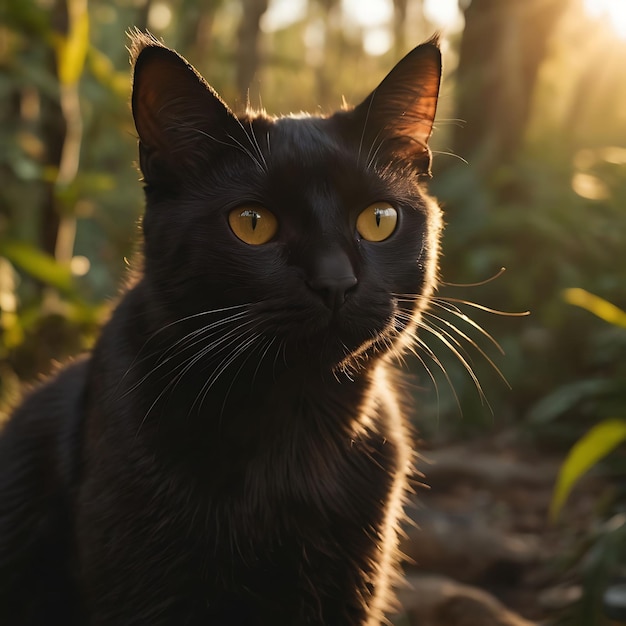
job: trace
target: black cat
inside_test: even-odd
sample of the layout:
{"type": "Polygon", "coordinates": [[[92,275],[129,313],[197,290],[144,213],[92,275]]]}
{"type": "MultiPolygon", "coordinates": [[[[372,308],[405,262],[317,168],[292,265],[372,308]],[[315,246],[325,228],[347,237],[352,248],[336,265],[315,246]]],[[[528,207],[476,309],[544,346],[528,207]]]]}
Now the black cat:
{"type": "Polygon", "coordinates": [[[379,625],[393,598],[391,586],[398,574],[397,530],[412,465],[410,440],[394,357],[413,345],[420,316],[434,290],[440,228],[440,210],[419,185],[430,169],[430,139],[442,67],[435,39],[411,51],[360,106],[325,117],[275,117],[249,112],[237,118],[185,60],[146,34],[133,37],[134,84],[132,102],[146,195],[143,271],[120,301],[91,355],[67,366],[26,398],[7,424],[0,439],[0,625],[124,626],[379,625]]]}

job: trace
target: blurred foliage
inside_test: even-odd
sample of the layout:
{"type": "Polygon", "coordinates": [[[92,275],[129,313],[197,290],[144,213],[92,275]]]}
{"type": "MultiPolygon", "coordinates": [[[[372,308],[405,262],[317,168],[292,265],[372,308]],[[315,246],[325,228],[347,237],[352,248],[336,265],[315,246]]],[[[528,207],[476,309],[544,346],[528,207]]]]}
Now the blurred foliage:
{"type": "MultiPolygon", "coordinates": [[[[570,566],[574,566],[580,573],[584,584],[582,596],[567,613],[563,623],[570,625],[591,626],[608,626],[609,622],[602,609],[606,600],[605,594],[610,583],[626,581],[626,494],[624,482],[626,467],[623,455],[612,454],[626,439],[626,389],[623,378],[598,381],[604,385],[581,384],[576,391],[579,403],[590,397],[594,398],[594,404],[602,411],[599,415],[600,421],[579,439],[569,452],[560,468],[550,508],[551,521],[556,522],[572,489],[588,471],[601,465],[605,475],[610,478],[608,490],[597,495],[601,521],[579,543],[579,547],[572,556],[570,566]],[[613,410],[617,411],[618,419],[608,415],[613,410]]],[[[626,312],[597,296],[579,288],[566,290],[564,297],[566,301],[592,313],[604,321],[617,327],[622,335],[626,335],[626,312]]],[[[573,391],[558,389],[542,401],[548,406],[547,412],[561,413],[569,407],[560,402],[550,401],[550,397],[573,395],[573,391]]]]}
{"type": "MultiPolygon", "coordinates": [[[[564,288],[585,288],[620,306],[626,303],[626,210],[626,87],[621,77],[626,43],[611,35],[609,26],[584,14],[581,0],[511,0],[506,3],[477,0],[461,3],[467,26],[451,27],[444,48],[446,70],[435,135],[435,176],[431,188],[445,208],[448,224],[443,243],[442,278],[441,297],[453,299],[433,312],[429,344],[445,372],[424,356],[439,391],[421,395],[420,429],[473,431],[487,424],[521,423],[543,444],[570,445],[597,417],[599,404],[624,372],[621,348],[626,340],[610,328],[597,328],[585,313],[568,307],[560,297],[564,288]],[[502,311],[532,312],[528,318],[497,316],[458,302],[464,300],[502,311]],[[492,334],[507,354],[503,358],[465,314],[492,334]],[[462,83],[464,122],[456,121],[458,85],[462,83]],[[493,28],[518,36],[483,38],[480,33],[493,28]],[[479,392],[458,355],[475,371],[484,393],[479,392]],[[507,388],[481,351],[493,360],[513,389],[507,388]],[[531,68],[518,62],[529,49],[535,50],[531,68]],[[490,132],[466,142],[472,128],[488,128],[490,132]],[[497,57],[487,79],[483,68],[488,55],[497,57]],[[467,98],[474,81],[479,98],[467,98]],[[533,32],[533,25],[543,20],[542,31],[533,32]],[[489,282],[505,266],[508,271],[489,282]]],[[[29,380],[48,369],[46,358],[61,360],[91,343],[136,251],[142,200],[135,162],[135,134],[128,105],[130,86],[125,33],[130,27],[149,28],[190,59],[235,109],[243,109],[247,99],[273,113],[304,110],[329,111],[364,97],[404,51],[436,30],[423,0],[377,2],[388,10],[377,23],[340,0],[271,0],[222,0],[206,3],[184,0],[5,0],[0,18],[0,222],[1,364],[4,380],[29,380]],[[49,318],[63,321],[76,340],[52,348],[42,334],[49,318]],[[239,55],[238,34],[257,29],[256,54],[239,55]],[[246,94],[237,84],[252,71],[257,71],[246,94]],[[363,49],[382,35],[383,44],[374,56],[363,49]],[[25,359],[30,345],[36,354],[25,359]]],[[[429,387],[428,376],[416,361],[416,376],[429,387]]]]}
{"type": "MultiPolygon", "coordinates": [[[[480,287],[444,287],[443,295],[475,301],[492,308],[508,311],[531,311],[527,318],[473,316],[502,344],[507,356],[495,359],[512,386],[512,392],[497,382],[481,359],[475,364],[499,426],[512,422],[522,425],[540,445],[568,447],[602,415],[610,390],[623,385],[626,367],[623,356],[626,339],[615,326],[599,326],[587,312],[569,307],[562,298],[563,289],[583,288],[621,307],[626,303],[626,148],[626,84],[619,69],[626,56],[626,42],[611,35],[608,25],[588,21],[577,2],[571,2],[551,35],[532,95],[533,105],[522,144],[509,161],[501,157],[487,168],[482,167],[479,144],[476,155],[460,154],[469,160],[469,165],[442,156],[431,187],[446,209],[448,225],[444,237],[443,278],[457,283],[474,283],[496,275],[502,266],[508,271],[480,287]]],[[[470,430],[490,419],[467,376],[454,380],[463,408],[463,430],[470,430]]]]}
{"type": "Polygon", "coordinates": [[[571,490],[581,477],[611,452],[626,439],[626,420],[616,419],[608,419],[600,422],[581,438],[570,451],[561,468],[559,474],[550,508],[550,516],[552,520],[556,521],[571,490]]]}

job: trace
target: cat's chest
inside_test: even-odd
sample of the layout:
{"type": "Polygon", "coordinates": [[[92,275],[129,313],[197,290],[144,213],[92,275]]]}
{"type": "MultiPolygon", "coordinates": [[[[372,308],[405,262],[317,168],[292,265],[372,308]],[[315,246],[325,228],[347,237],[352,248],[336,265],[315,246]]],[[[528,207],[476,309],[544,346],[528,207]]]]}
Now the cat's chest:
{"type": "Polygon", "coordinates": [[[265,429],[222,438],[214,431],[211,447],[200,437],[170,440],[169,452],[155,449],[147,428],[126,450],[119,447],[114,464],[103,443],[87,464],[77,509],[78,552],[89,590],[111,584],[111,598],[102,601],[113,607],[115,595],[129,596],[129,601],[161,601],[161,590],[167,590],[168,597],[220,607],[221,598],[235,589],[250,589],[250,597],[274,597],[278,589],[301,594],[318,571],[365,571],[375,551],[398,464],[398,448],[390,433],[384,431],[385,414],[371,416],[378,429],[349,433],[340,420],[344,409],[326,397],[281,405],[275,402],[259,403],[255,413],[248,412],[246,420],[266,420],[265,429]]]}
{"type": "MultiPolygon", "coordinates": [[[[384,498],[398,462],[396,445],[389,435],[366,429],[349,431],[342,408],[319,399],[245,408],[245,415],[231,417],[249,425],[221,431],[174,436],[168,433],[156,440],[138,437],[124,451],[115,441],[117,463],[111,463],[106,442],[93,452],[86,474],[86,499],[115,501],[118,505],[101,514],[105,517],[115,517],[118,512],[131,521],[134,515],[146,517],[149,525],[157,526],[163,533],[174,532],[190,535],[216,537],[216,533],[247,536],[275,535],[282,529],[305,529],[309,526],[353,519],[370,520],[384,498]]],[[[379,427],[385,416],[379,414],[377,421],[379,427]]]]}

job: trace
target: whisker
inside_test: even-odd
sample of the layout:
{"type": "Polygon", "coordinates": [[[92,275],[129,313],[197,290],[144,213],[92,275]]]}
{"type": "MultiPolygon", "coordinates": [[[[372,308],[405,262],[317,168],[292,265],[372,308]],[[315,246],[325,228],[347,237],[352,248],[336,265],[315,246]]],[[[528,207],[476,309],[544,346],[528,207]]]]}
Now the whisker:
{"type": "MultiPolygon", "coordinates": [[[[418,323],[418,327],[424,330],[437,338],[442,344],[446,346],[462,365],[470,376],[478,392],[481,399],[481,403],[485,404],[493,415],[492,408],[470,363],[471,360],[467,352],[459,341],[451,333],[432,322],[428,323],[422,318],[418,323]]],[[[450,324],[455,331],[469,341],[494,368],[503,379],[508,386],[508,383],[492,360],[467,336],[450,324]]],[[[399,311],[397,315],[409,319],[410,315],[403,311],[399,311]]],[[[418,339],[424,347],[424,342],[418,337],[418,339]]],[[[437,318],[433,313],[431,317],[437,318]]],[[[447,320],[439,320],[445,323],[447,320]]],[[[445,371],[442,365],[441,370],[445,371]]]]}
{"type": "Polygon", "coordinates": [[[491,314],[508,317],[524,317],[530,315],[530,311],[516,312],[509,312],[491,308],[474,302],[456,298],[444,296],[437,296],[437,299],[444,302],[456,303],[465,305],[491,314]]]}
{"type": "Polygon", "coordinates": [[[125,373],[123,377],[124,378],[132,368],[135,363],[147,345],[163,332],[176,325],[190,320],[209,315],[217,314],[239,308],[250,307],[250,302],[245,304],[237,305],[204,311],[203,311],[180,318],[161,327],[152,334],[145,342],[135,358],[125,373]]]}
{"type": "Polygon", "coordinates": [[[233,329],[228,333],[230,340],[216,352],[214,352],[215,345],[224,341],[226,337],[222,338],[216,342],[213,342],[181,363],[171,371],[181,370],[168,383],[149,407],[140,424],[137,434],[138,435],[148,417],[161,398],[168,392],[172,393],[176,388],[184,376],[199,362],[211,353],[218,354],[226,349],[236,341],[238,337],[232,337],[238,329],[233,329]]]}
{"type": "MultiPolygon", "coordinates": [[[[433,351],[420,337],[416,337],[415,342],[416,346],[410,344],[409,349],[415,357],[426,366],[427,371],[432,373],[430,369],[425,364],[417,350],[417,346],[421,348],[425,353],[437,366],[441,370],[452,393],[459,412],[462,413],[461,403],[453,383],[449,375],[441,361],[433,351]]],[[[436,382],[434,380],[436,389],[438,389],[436,382]]],[[[439,395],[437,392],[438,402],[439,400],[439,395]]]]}
{"type": "Polygon", "coordinates": [[[367,156],[368,160],[366,165],[366,169],[371,169],[379,152],[383,145],[385,141],[384,137],[379,141],[378,140],[382,132],[382,129],[375,137],[373,141],[367,156]],[[378,141],[378,144],[375,150],[372,152],[377,141],[378,141]]]}
{"type": "Polygon", "coordinates": [[[453,283],[442,281],[441,284],[445,286],[452,287],[477,287],[486,285],[502,276],[506,271],[506,267],[501,267],[499,271],[492,276],[482,281],[474,283],[465,283],[461,284],[457,283],[453,283]]]}
{"type": "Polygon", "coordinates": [[[450,151],[445,151],[433,150],[432,153],[435,154],[445,156],[450,156],[456,159],[457,159],[466,165],[469,165],[469,163],[466,159],[455,153],[450,151]]]}
{"type": "MultiPolygon", "coordinates": [[[[249,121],[250,133],[248,132],[239,118],[235,117],[237,123],[250,143],[252,150],[256,152],[258,159],[256,158],[250,153],[250,155],[263,172],[267,172],[267,163],[258,143],[252,127],[252,120],[249,121]]],[[[229,135],[234,141],[238,141],[230,135],[229,135]]],[[[249,109],[249,102],[248,107],[249,109]]]]}
{"type": "MultiPolygon", "coordinates": [[[[265,169],[261,163],[249,149],[248,149],[232,135],[228,134],[227,136],[235,142],[243,152],[249,156],[253,162],[254,162],[261,172],[265,172],[265,169]]],[[[244,132],[245,134],[245,129],[244,132]]],[[[247,137],[247,132],[246,135],[247,137]]]]}
{"type": "Polygon", "coordinates": [[[237,346],[236,350],[220,362],[220,363],[215,369],[213,373],[204,384],[200,390],[190,409],[190,414],[193,410],[199,398],[198,412],[200,412],[208,394],[212,387],[227,369],[240,355],[244,353],[247,348],[259,338],[260,334],[254,334],[242,344],[237,346]]]}
{"type": "MultiPolygon", "coordinates": [[[[200,129],[184,124],[178,124],[173,128],[185,128],[193,131],[221,145],[231,148],[238,149],[251,158],[253,161],[261,171],[265,171],[261,164],[251,152],[233,136],[229,134],[227,136],[235,142],[234,144],[226,142],[200,129]]],[[[242,124],[237,120],[240,125],[242,124]]]]}
{"type": "Polygon", "coordinates": [[[256,136],[253,129],[252,125],[252,121],[249,122],[250,130],[250,134],[254,144],[256,147],[257,152],[263,163],[265,167],[265,171],[267,172],[268,168],[266,160],[264,155],[261,149],[256,136]]]}
{"type": "MultiPolygon", "coordinates": [[[[220,422],[223,415],[227,400],[230,394],[230,392],[235,382],[245,365],[248,361],[254,352],[254,348],[248,352],[248,353],[242,362],[240,366],[233,376],[230,384],[224,396],[220,413],[220,422]]],[[[263,336],[258,333],[250,339],[255,342],[258,338],[263,336]]],[[[255,371],[255,374],[258,369],[259,362],[255,371]]],[[[244,349],[248,347],[245,345],[244,349]]],[[[239,354],[243,353],[241,350],[239,354]]],[[[271,341],[269,343],[271,346],[271,341]]]]}
{"type": "MultiPolygon", "coordinates": [[[[134,391],[158,370],[159,370],[178,355],[173,355],[164,359],[162,354],[155,367],[150,370],[137,382],[124,392],[123,397],[134,391]]],[[[218,339],[207,346],[207,349],[211,350],[230,338],[232,334],[240,330],[243,325],[249,325],[254,320],[249,320],[241,325],[232,329],[218,339]]],[[[208,338],[205,336],[184,347],[181,351],[187,350],[208,338]]],[[[242,315],[237,314],[223,321],[222,325],[239,320],[242,315]]],[[[208,331],[214,331],[219,324],[215,322],[215,327],[210,325],[199,330],[208,331]]],[[[184,366],[187,361],[185,361],[174,368],[173,372],[184,366]]],[[[197,334],[197,330],[183,337],[182,341],[188,340],[190,334],[197,334]]],[[[147,360],[152,355],[147,355],[142,361],[147,360]]],[[[166,350],[165,354],[171,351],[172,347],[166,350]]]]}
{"type": "MultiPolygon", "coordinates": [[[[510,390],[511,387],[503,374],[486,352],[471,338],[447,320],[430,312],[426,311],[423,313],[429,317],[436,320],[445,325],[455,332],[477,350],[480,354],[489,364],[510,390]]],[[[450,333],[447,332],[439,326],[435,325],[436,328],[442,332],[456,344],[454,345],[460,345],[453,337],[450,333]]],[[[502,352],[502,350],[497,342],[496,344],[502,352]]]]}
{"type": "Polygon", "coordinates": [[[253,386],[258,374],[261,365],[265,357],[269,351],[274,342],[276,338],[274,335],[267,343],[265,349],[261,355],[258,363],[253,374],[251,384],[253,386]]]}
{"type": "MultiPolygon", "coordinates": [[[[363,144],[371,110],[375,96],[375,93],[370,100],[366,114],[361,134],[357,156],[357,164],[360,164],[361,155],[362,151],[363,144]]],[[[368,156],[369,158],[369,151],[368,156]]]]}
{"type": "Polygon", "coordinates": [[[483,328],[476,322],[453,305],[445,302],[438,302],[434,300],[430,303],[442,310],[446,311],[455,316],[476,330],[482,335],[503,355],[505,354],[504,350],[498,342],[483,328]]]}
{"type": "MultiPolygon", "coordinates": [[[[182,350],[187,350],[201,342],[205,339],[205,335],[215,330],[219,327],[229,324],[251,315],[251,311],[244,311],[225,318],[208,325],[192,331],[170,346],[158,359],[157,363],[168,361],[176,357],[174,356],[167,356],[170,352],[175,352],[178,347],[182,350]],[[186,344],[191,338],[196,340],[186,344]]],[[[251,322],[245,322],[246,324],[251,322]]]]}
{"type": "Polygon", "coordinates": [[[471,366],[460,350],[455,347],[454,340],[451,340],[446,337],[446,333],[440,329],[434,328],[430,325],[420,321],[419,327],[435,337],[455,355],[472,380],[477,390],[482,403],[487,406],[493,415],[493,410],[476,375],[471,366]]]}

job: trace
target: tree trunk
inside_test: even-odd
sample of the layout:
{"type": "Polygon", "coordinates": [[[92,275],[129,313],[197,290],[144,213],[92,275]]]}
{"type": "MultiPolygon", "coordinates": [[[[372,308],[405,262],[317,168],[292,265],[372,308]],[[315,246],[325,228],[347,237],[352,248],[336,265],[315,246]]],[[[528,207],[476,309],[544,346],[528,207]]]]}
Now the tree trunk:
{"type": "Polygon", "coordinates": [[[406,53],[406,24],[408,0],[393,0],[394,10],[393,16],[394,36],[394,56],[398,59],[406,53]]]}
{"type": "Polygon", "coordinates": [[[340,12],[340,0],[317,0],[323,16],[324,32],[322,48],[315,64],[316,88],[317,104],[324,110],[336,104],[333,100],[335,75],[334,64],[336,60],[341,60],[342,54],[343,37],[341,29],[340,12]]]}
{"type": "Polygon", "coordinates": [[[242,14],[238,30],[238,45],[236,57],[236,83],[239,95],[243,102],[247,103],[250,87],[260,64],[260,21],[268,6],[268,0],[242,0],[242,14]]]}
{"type": "Polygon", "coordinates": [[[461,41],[457,88],[457,117],[465,123],[454,131],[453,144],[455,153],[467,159],[485,175],[498,166],[511,164],[522,145],[530,114],[535,84],[540,66],[546,55],[550,36],[570,0],[473,0],[465,10],[465,27],[461,41]]]}

